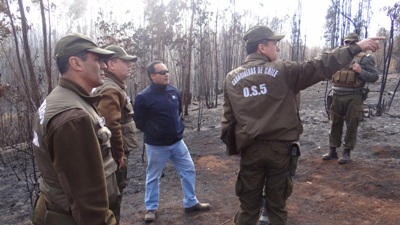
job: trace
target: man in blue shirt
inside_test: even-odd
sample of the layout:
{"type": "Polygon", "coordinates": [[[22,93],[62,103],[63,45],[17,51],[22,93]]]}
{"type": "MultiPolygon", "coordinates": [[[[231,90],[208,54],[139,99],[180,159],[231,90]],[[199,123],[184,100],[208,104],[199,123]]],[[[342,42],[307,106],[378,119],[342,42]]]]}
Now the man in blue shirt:
{"type": "Polygon", "coordinates": [[[195,193],[195,180],[196,174],[193,161],[186,145],[183,140],[184,125],[180,116],[182,112],[181,98],[178,90],[173,86],[169,84],[169,72],[166,66],[160,61],[154,61],[147,66],[147,73],[152,83],[136,96],[134,106],[135,118],[134,118],[137,128],[144,132],[144,140],[147,153],[148,164],[146,174],[146,182],[145,205],[147,211],[145,217],[146,222],[154,221],[156,216],[156,211],[159,205],[159,182],[164,166],[170,159],[180,176],[182,187],[184,194],[183,204],[185,208],[185,212],[202,211],[209,210],[211,206],[207,203],[200,203],[197,199],[195,193]]]}

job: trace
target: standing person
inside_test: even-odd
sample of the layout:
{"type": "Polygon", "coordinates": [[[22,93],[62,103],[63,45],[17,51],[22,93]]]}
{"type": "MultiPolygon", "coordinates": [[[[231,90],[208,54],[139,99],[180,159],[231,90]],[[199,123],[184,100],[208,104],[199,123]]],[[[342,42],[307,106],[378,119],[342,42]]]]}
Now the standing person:
{"type": "Polygon", "coordinates": [[[297,159],[300,154],[299,147],[296,143],[303,129],[296,106],[296,93],[316,83],[332,76],[334,72],[348,64],[356,54],[364,50],[370,50],[375,51],[379,46],[376,41],[383,38],[367,39],[347,47],[323,54],[319,57],[302,63],[278,60],[279,48],[277,44],[285,35],[276,35],[268,26],[256,26],[251,28],[245,33],[244,38],[248,55],[244,64],[228,73],[224,83],[224,96],[221,139],[229,148],[229,152],[240,156],[240,169],[235,186],[235,190],[240,202],[240,208],[234,219],[234,223],[238,225],[256,224],[259,217],[260,208],[262,204],[262,192],[265,184],[266,203],[268,214],[271,225],[282,225],[287,224],[287,214],[286,201],[291,194],[293,189],[292,177],[295,173],[297,165],[297,159]]]}
{"type": "Polygon", "coordinates": [[[147,154],[148,164],[146,172],[146,182],[145,205],[147,211],[145,217],[146,222],[154,221],[159,204],[159,182],[164,166],[170,159],[181,178],[181,183],[184,194],[183,203],[185,212],[202,211],[209,210],[211,206],[207,203],[200,203],[197,199],[195,193],[195,182],[196,174],[193,161],[186,145],[183,140],[184,125],[181,118],[182,109],[180,93],[176,88],[169,84],[169,72],[166,66],[160,61],[154,61],[147,66],[147,73],[152,83],[136,96],[134,105],[135,121],[138,129],[144,132],[144,138],[147,154]]]}
{"type": "MultiPolygon", "coordinates": [[[[330,106],[330,123],[329,142],[330,148],[329,152],[323,155],[321,159],[328,160],[338,157],[336,148],[341,146],[344,122],[346,120],[346,131],[343,142],[344,151],[342,155],[338,160],[338,164],[345,164],[350,162],[350,151],[354,149],[357,139],[357,133],[359,122],[362,118],[363,114],[363,94],[367,94],[365,87],[366,82],[375,83],[379,77],[374,58],[371,55],[364,52],[361,52],[356,55],[349,65],[335,73],[332,78],[332,90],[333,94],[332,103],[330,106]]],[[[345,46],[348,46],[359,41],[359,34],[351,32],[344,39],[345,46]]]]}
{"type": "MultiPolygon", "coordinates": [[[[126,92],[126,84],[123,82],[129,78],[131,71],[132,63],[137,61],[137,57],[133,55],[128,55],[123,48],[115,45],[110,45],[104,49],[106,49],[115,53],[110,59],[105,60],[107,67],[105,74],[104,84],[94,90],[94,94],[99,94],[102,96],[96,105],[100,115],[104,117],[106,125],[111,130],[111,145],[113,156],[118,165],[118,169],[116,173],[119,190],[122,194],[127,185],[127,177],[128,157],[130,152],[134,149],[138,147],[138,141],[135,123],[133,119],[133,108],[131,101],[126,92]]],[[[119,209],[115,216],[117,217],[117,221],[119,221],[120,213],[119,209]]]]}
{"type": "Polygon", "coordinates": [[[56,44],[55,49],[56,64],[61,75],[58,85],[46,98],[40,107],[34,125],[33,143],[35,159],[41,174],[39,181],[40,195],[36,203],[32,217],[33,224],[40,225],[44,224],[115,225],[116,221],[113,211],[118,205],[119,194],[115,173],[117,165],[112,157],[109,139],[112,133],[105,127],[104,119],[99,116],[93,103],[97,101],[99,96],[89,96],[92,89],[103,84],[105,65],[103,60],[111,57],[114,53],[100,48],[88,37],[78,34],[69,34],[60,39],[56,44]]]}
{"type": "MultiPolygon", "coordinates": [[[[265,191],[266,186],[264,186],[262,194],[263,199],[262,200],[262,209],[261,211],[258,225],[269,225],[269,222],[267,210],[267,203],[265,191]]],[[[295,97],[297,111],[298,117],[299,115],[301,95],[300,92],[298,92],[295,97]]]]}

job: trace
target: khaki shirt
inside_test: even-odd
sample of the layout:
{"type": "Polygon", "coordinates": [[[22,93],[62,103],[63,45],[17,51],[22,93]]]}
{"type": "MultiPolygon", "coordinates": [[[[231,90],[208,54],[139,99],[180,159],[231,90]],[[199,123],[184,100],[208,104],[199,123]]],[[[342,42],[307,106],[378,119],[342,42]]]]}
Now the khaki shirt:
{"type": "Polygon", "coordinates": [[[233,70],[227,74],[224,83],[224,96],[221,139],[227,144],[227,132],[229,124],[236,122],[236,126],[235,133],[237,149],[240,152],[256,140],[279,141],[298,141],[303,129],[301,121],[298,115],[296,103],[296,95],[302,90],[316,83],[331,77],[336,71],[345,66],[352,60],[355,55],[362,51],[358,45],[351,45],[349,48],[337,49],[329,53],[324,53],[318,57],[301,63],[289,61],[284,61],[278,60],[271,62],[263,55],[255,53],[248,55],[243,65],[233,70]]]}

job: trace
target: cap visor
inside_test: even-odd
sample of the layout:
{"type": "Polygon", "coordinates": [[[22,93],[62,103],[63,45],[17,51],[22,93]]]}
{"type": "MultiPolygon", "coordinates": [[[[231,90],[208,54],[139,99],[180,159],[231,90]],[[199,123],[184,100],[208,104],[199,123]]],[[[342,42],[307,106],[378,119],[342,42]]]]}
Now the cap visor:
{"type": "Polygon", "coordinates": [[[284,35],[275,35],[271,38],[268,39],[275,40],[280,40],[284,38],[286,36],[284,35]]]}
{"type": "Polygon", "coordinates": [[[127,55],[128,56],[117,57],[120,58],[124,60],[126,60],[132,62],[136,62],[138,58],[139,57],[135,56],[127,55]]]}
{"type": "Polygon", "coordinates": [[[114,52],[99,48],[92,48],[90,49],[86,49],[86,51],[94,53],[98,55],[103,59],[107,59],[111,57],[115,54],[114,52]]]}

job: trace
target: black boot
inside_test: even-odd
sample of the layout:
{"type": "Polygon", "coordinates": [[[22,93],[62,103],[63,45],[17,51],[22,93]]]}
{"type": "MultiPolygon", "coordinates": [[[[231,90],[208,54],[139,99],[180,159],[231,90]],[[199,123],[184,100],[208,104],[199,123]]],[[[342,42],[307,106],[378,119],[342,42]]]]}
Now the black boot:
{"type": "Polygon", "coordinates": [[[350,149],[344,149],[343,154],[338,160],[338,163],[341,164],[345,164],[350,162],[350,149]]]}
{"type": "Polygon", "coordinates": [[[334,158],[338,158],[336,150],[336,147],[330,147],[330,149],[329,153],[324,154],[322,157],[323,160],[329,160],[334,158]]]}

